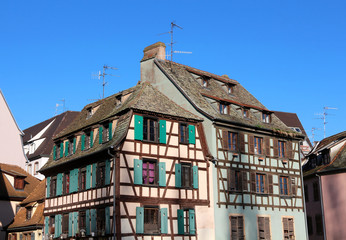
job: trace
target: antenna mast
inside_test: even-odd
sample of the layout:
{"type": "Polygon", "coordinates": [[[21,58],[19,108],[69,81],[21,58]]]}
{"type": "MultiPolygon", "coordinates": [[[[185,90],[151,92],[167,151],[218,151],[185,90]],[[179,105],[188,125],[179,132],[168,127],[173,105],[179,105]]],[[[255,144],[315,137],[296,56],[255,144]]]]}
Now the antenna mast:
{"type": "Polygon", "coordinates": [[[100,77],[102,76],[102,82],[103,92],[102,99],[104,98],[105,88],[105,87],[107,83],[105,80],[105,76],[107,75],[112,76],[116,76],[111,74],[106,73],[106,71],[107,69],[118,70],[117,68],[105,65],[104,64],[102,74],[100,70],[98,74],[99,75],[96,75],[100,81],[100,77]]]}
{"type": "Polygon", "coordinates": [[[317,119],[323,119],[324,131],[324,138],[326,138],[326,124],[329,122],[326,122],[326,116],[331,114],[326,113],[328,112],[326,111],[332,109],[334,110],[337,110],[337,108],[327,107],[327,106],[322,109],[324,109],[323,113],[319,113],[315,115],[319,115],[323,116],[317,119]]]}
{"type": "Polygon", "coordinates": [[[173,52],[174,54],[173,47],[174,44],[173,39],[173,33],[174,27],[179,27],[177,28],[184,29],[173,22],[171,22],[171,31],[169,32],[171,35],[171,41],[170,45],[171,49],[171,54],[170,58],[171,56],[171,61],[173,61],[173,52]]]}

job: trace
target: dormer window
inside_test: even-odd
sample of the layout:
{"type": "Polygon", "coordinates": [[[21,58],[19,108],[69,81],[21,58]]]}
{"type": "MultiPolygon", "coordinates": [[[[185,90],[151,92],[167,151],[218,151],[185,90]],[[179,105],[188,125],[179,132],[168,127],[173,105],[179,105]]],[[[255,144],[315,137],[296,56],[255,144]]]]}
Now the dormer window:
{"type": "Polygon", "coordinates": [[[115,97],[116,99],[116,106],[120,106],[122,103],[122,95],[119,95],[115,97]]]}
{"type": "Polygon", "coordinates": [[[17,190],[24,190],[24,178],[16,177],[14,179],[14,188],[17,190]]]}
{"type": "Polygon", "coordinates": [[[269,113],[263,112],[262,115],[262,122],[266,123],[270,123],[271,121],[271,115],[269,113]]]}
{"type": "Polygon", "coordinates": [[[91,118],[93,114],[93,112],[92,107],[88,107],[90,108],[87,108],[87,119],[91,118]]]}
{"type": "Polygon", "coordinates": [[[202,78],[202,85],[203,87],[207,87],[208,85],[208,81],[206,79],[202,78]]]}
{"type": "Polygon", "coordinates": [[[222,114],[228,114],[229,110],[229,106],[225,104],[220,102],[219,107],[219,112],[222,114]]]}
{"type": "Polygon", "coordinates": [[[201,76],[197,78],[198,82],[200,83],[202,87],[206,88],[209,87],[209,80],[210,78],[206,76],[201,76]]]}
{"type": "Polygon", "coordinates": [[[227,84],[227,93],[229,94],[233,94],[234,92],[234,85],[230,84],[227,84]]]}
{"type": "Polygon", "coordinates": [[[249,118],[249,109],[244,108],[243,107],[242,114],[244,118],[249,118]]]}
{"type": "Polygon", "coordinates": [[[32,207],[30,207],[26,209],[26,220],[30,220],[32,216],[32,207]]]}

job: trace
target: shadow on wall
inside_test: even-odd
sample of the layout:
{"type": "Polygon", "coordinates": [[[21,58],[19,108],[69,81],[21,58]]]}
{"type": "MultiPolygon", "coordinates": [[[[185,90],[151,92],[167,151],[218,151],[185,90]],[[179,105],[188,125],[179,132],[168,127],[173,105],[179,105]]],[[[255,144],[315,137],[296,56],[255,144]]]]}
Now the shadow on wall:
{"type": "MultiPolygon", "coordinates": [[[[0,240],[2,240],[6,239],[6,233],[5,231],[7,226],[12,222],[15,215],[15,213],[12,208],[9,195],[5,186],[5,182],[4,175],[0,173],[0,240]]],[[[1,172],[1,167],[0,170],[1,172]]]]}

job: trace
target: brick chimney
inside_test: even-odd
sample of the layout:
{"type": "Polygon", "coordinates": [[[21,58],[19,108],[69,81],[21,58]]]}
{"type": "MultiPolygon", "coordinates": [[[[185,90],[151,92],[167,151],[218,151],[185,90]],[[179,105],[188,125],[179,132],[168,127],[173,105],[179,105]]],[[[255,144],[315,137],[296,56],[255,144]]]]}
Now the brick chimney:
{"type": "Polygon", "coordinates": [[[152,58],[156,58],[161,60],[165,60],[165,52],[166,48],[165,44],[161,42],[158,42],[146,47],[143,51],[144,55],[141,61],[143,61],[152,58]]]}

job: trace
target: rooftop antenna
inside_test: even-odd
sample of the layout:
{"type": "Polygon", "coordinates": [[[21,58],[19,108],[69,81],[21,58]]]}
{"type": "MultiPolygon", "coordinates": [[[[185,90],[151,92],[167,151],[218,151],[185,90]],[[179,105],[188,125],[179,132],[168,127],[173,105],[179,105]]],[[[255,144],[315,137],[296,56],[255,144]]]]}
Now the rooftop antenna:
{"type": "Polygon", "coordinates": [[[55,113],[54,116],[57,116],[59,111],[58,108],[61,106],[63,106],[63,111],[64,113],[66,109],[65,106],[65,101],[66,103],[65,99],[60,99],[62,100],[57,100],[63,103],[62,104],[56,103],[55,109],[55,113]]]}
{"type": "MultiPolygon", "coordinates": [[[[107,83],[105,80],[105,76],[107,75],[112,76],[116,76],[108,73],[106,73],[106,71],[107,69],[118,70],[117,68],[105,65],[104,64],[102,74],[100,70],[99,72],[96,76],[100,81],[101,76],[102,78],[102,85],[103,89],[102,100],[104,97],[105,87],[107,83]]],[[[94,76],[96,75],[92,75],[94,76]]]]}
{"type": "Polygon", "coordinates": [[[324,109],[323,112],[324,113],[319,113],[314,115],[321,115],[322,117],[316,119],[323,119],[324,131],[324,138],[326,138],[326,124],[329,122],[326,122],[326,116],[331,114],[326,113],[328,112],[326,111],[332,109],[334,110],[338,110],[337,108],[329,107],[325,106],[327,107],[322,108],[324,109]]]}
{"type": "Polygon", "coordinates": [[[315,132],[317,130],[321,130],[318,128],[312,127],[311,132],[312,139],[312,143],[314,144],[315,132]]]}

